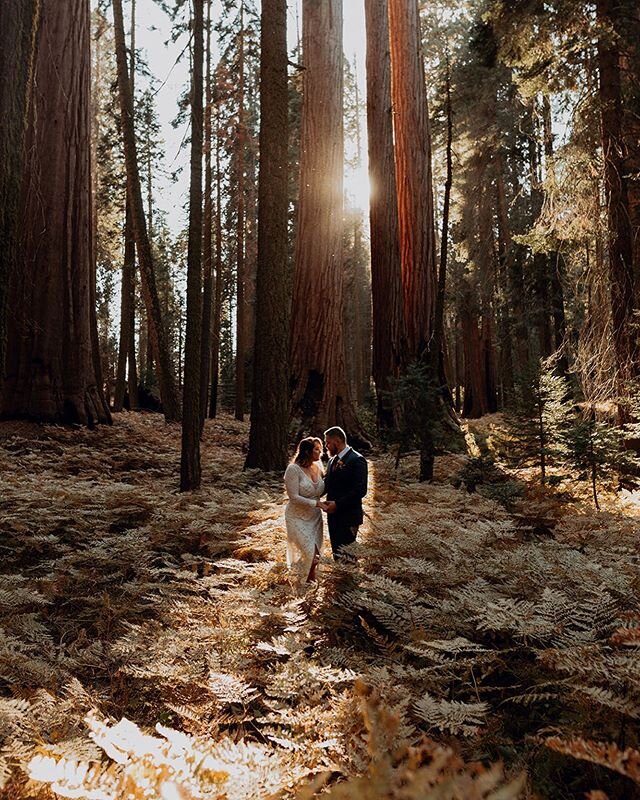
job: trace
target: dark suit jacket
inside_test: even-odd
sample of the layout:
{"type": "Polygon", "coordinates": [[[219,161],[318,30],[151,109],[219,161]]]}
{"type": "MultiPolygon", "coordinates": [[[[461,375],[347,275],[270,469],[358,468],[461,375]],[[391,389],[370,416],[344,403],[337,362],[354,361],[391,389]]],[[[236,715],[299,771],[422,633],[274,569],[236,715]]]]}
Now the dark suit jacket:
{"type": "Polygon", "coordinates": [[[329,529],[337,529],[343,527],[359,526],[363,521],[362,499],[367,491],[367,480],[368,470],[366,458],[351,448],[340,462],[336,455],[329,461],[325,478],[325,487],[328,500],[336,501],[336,512],[327,515],[329,529]]]}

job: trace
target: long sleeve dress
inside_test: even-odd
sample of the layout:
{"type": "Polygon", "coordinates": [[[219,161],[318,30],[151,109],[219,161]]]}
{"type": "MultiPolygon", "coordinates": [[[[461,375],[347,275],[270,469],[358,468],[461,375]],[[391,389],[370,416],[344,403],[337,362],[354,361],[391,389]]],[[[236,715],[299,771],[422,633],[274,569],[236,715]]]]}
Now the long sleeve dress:
{"type": "Polygon", "coordinates": [[[287,565],[302,580],[306,579],[311,568],[316,549],[321,553],[323,538],[323,523],[321,510],[316,507],[316,501],[324,492],[324,481],[321,476],[315,483],[298,464],[292,463],[287,466],[284,477],[286,491],[289,499],[285,512],[285,519],[287,534],[287,565]]]}

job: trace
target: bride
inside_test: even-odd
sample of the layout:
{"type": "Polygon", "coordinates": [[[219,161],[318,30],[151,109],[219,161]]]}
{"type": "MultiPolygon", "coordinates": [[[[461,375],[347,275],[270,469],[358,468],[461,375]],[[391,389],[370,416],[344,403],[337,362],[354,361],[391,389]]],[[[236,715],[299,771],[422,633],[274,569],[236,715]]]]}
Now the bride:
{"type": "Polygon", "coordinates": [[[284,475],[285,487],[289,500],[285,512],[285,518],[287,533],[287,563],[290,569],[302,579],[306,577],[306,582],[315,581],[323,541],[323,524],[321,510],[323,506],[320,498],[324,491],[324,482],[320,459],[322,451],[322,441],[314,437],[307,437],[301,440],[293,460],[288,466],[284,475]]]}

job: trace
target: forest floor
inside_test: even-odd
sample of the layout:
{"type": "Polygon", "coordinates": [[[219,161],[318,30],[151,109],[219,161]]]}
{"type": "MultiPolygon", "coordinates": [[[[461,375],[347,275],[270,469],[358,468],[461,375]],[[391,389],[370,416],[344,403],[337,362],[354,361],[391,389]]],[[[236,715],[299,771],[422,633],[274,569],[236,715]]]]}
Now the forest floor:
{"type": "MultiPolygon", "coordinates": [[[[303,591],[292,585],[285,563],[282,476],[242,470],[249,427],[226,416],[207,422],[202,450],[203,490],[192,494],[178,494],[180,430],[157,415],[121,413],[112,426],[89,430],[1,422],[0,428],[0,797],[69,797],[248,798],[329,796],[335,798],[640,798],[640,760],[637,721],[640,717],[640,562],[640,506],[637,493],[610,491],[602,512],[595,512],[580,484],[571,481],[544,491],[531,476],[498,469],[470,478],[468,460],[460,454],[440,457],[433,484],[416,483],[417,461],[409,456],[396,472],[391,454],[372,455],[365,519],[352,565],[340,566],[325,557],[318,586],[303,591]]],[[[475,426],[478,439],[484,441],[499,418],[475,426]]]]}

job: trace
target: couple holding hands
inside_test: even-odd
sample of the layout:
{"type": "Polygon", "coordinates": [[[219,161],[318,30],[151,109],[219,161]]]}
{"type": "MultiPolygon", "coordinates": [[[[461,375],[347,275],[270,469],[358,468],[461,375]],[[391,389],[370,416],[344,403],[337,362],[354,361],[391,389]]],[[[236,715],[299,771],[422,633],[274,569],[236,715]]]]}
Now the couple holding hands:
{"type": "Polygon", "coordinates": [[[289,499],[285,512],[287,536],[287,564],[300,578],[308,582],[315,581],[323,542],[323,523],[322,512],[326,513],[330,538],[334,559],[341,559],[341,547],[354,542],[363,519],[362,500],[367,491],[367,464],[366,459],[347,444],[345,432],[340,427],[331,427],[324,433],[324,442],[330,457],[325,473],[320,459],[323,451],[323,442],[317,437],[307,437],[301,440],[293,460],[287,467],[284,477],[286,491],[289,499]],[[326,500],[320,499],[326,494],[326,500]]]}

